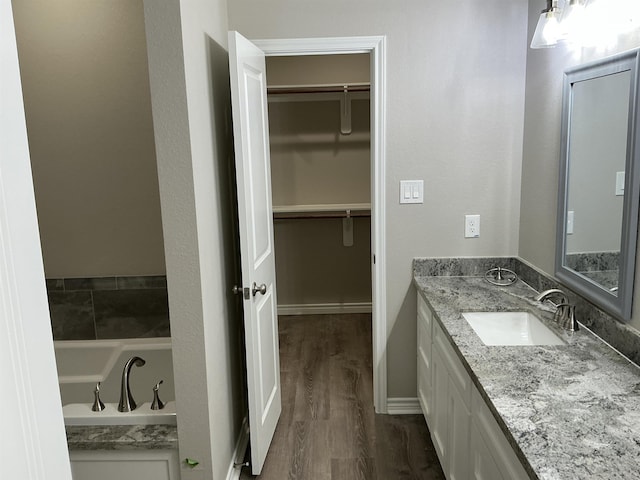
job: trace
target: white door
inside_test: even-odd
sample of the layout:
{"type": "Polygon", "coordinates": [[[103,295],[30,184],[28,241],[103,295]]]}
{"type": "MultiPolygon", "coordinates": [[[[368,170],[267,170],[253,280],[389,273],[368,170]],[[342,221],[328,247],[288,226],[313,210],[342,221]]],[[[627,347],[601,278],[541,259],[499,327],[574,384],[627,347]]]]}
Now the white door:
{"type": "Polygon", "coordinates": [[[236,32],[229,32],[229,51],[238,203],[245,332],[252,474],[256,475],[261,472],[281,411],[278,329],[276,297],[271,188],[265,57],[261,50],[236,32]]]}
{"type": "Polygon", "coordinates": [[[72,478],[69,461],[57,375],[36,213],[21,84],[11,1],[0,0],[0,119],[0,479],[41,480],[47,479],[68,480],[72,478]]]}

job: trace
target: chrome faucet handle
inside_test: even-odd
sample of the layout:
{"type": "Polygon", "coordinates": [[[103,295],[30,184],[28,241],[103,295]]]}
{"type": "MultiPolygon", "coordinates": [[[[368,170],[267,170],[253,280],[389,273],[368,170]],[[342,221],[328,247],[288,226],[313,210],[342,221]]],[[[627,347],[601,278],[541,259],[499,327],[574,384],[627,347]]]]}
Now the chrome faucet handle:
{"type": "Polygon", "coordinates": [[[165,404],[159,398],[158,393],[159,387],[163,382],[163,380],[160,380],[153,388],[153,395],[154,395],[152,404],[150,408],[152,409],[150,410],[160,410],[164,408],[165,404]]]}
{"type": "Polygon", "coordinates": [[[556,318],[561,328],[573,332],[579,330],[578,322],[575,317],[575,306],[568,303],[562,303],[557,305],[556,318]]]}
{"type": "Polygon", "coordinates": [[[94,402],[92,407],[91,410],[95,412],[100,412],[104,410],[105,408],[105,404],[101,401],[100,396],[100,386],[101,382],[97,382],[94,392],[94,402]]]}

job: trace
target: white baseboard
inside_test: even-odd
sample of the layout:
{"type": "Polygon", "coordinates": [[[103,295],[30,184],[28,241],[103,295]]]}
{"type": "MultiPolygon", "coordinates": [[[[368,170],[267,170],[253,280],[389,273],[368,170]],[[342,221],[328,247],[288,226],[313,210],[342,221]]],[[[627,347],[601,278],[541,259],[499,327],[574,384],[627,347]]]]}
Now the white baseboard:
{"type": "Polygon", "coordinates": [[[387,399],[387,413],[396,415],[401,414],[423,414],[418,398],[416,397],[394,397],[387,399]]]}
{"type": "Polygon", "coordinates": [[[242,424],[240,433],[238,437],[227,475],[227,480],[239,480],[241,472],[241,468],[236,468],[234,464],[243,462],[249,441],[249,436],[248,419],[245,417],[242,424]]]}
{"type": "Polygon", "coordinates": [[[278,315],[301,315],[324,314],[360,313],[372,313],[372,306],[371,302],[354,302],[352,303],[335,303],[313,304],[300,304],[278,305],[278,315]]]}

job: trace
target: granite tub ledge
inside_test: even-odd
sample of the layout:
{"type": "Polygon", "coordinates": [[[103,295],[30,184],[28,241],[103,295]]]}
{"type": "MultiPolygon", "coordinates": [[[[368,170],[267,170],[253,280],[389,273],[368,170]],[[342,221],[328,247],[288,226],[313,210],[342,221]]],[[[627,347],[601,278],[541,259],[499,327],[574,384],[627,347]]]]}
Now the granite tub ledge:
{"type": "Polygon", "coordinates": [[[492,286],[481,277],[439,277],[414,275],[414,283],[448,337],[460,359],[532,479],[551,480],[590,479],[637,479],[640,471],[640,369],[585,328],[573,333],[560,330],[554,322],[551,309],[532,300],[537,292],[521,281],[510,287],[492,286]],[[500,311],[527,310],[535,313],[567,344],[556,346],[485,346],[460,313],[467,311],[500,311]]]}
{"type": "Polygon", "coordinates": [[[119,425],[97,426],[66,426],[67,441],[69,450],[161,450],[178,449],[177,427],[172,425],[119,425]]]}

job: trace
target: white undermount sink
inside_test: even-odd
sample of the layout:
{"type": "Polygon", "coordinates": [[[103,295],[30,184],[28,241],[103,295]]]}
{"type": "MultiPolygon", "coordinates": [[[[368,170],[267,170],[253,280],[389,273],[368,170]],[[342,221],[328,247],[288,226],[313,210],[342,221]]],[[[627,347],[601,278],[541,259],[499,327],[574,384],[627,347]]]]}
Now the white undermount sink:
{"type": "Polygon", "coordinates": [[[466,312],[462,315],[485,345],[564,345],[565,342],[540,321],[536,316],[528,312],[466,312]]]}

